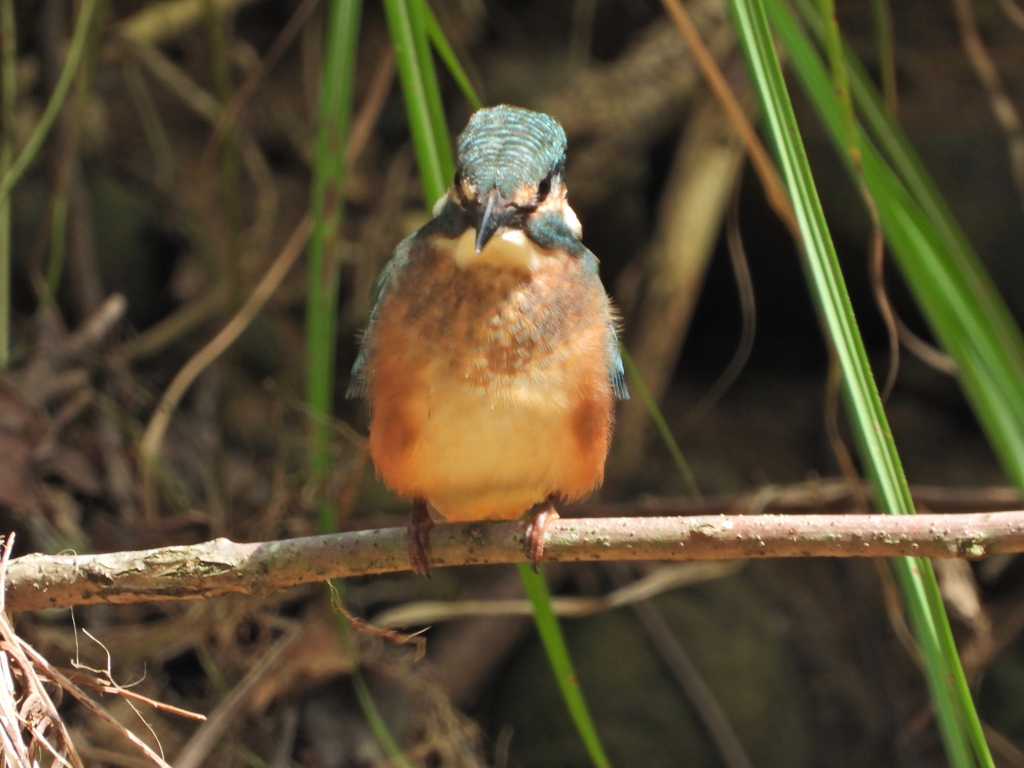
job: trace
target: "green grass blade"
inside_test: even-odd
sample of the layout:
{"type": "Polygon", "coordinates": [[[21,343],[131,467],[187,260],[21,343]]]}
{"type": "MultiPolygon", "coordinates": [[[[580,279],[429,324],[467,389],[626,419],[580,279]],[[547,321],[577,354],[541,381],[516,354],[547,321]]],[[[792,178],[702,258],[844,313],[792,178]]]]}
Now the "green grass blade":
{"type": "MultiPolygon", "coordinates": [[[[960,277],[978,299],[978,309],[985,315],[1016,372],[1016,380],[1024,382],[1024,340],[1011,313],[912,146],[893,116],[886,108],[871,79],[850,48],[846,45],[846,56],[852,91],[857,106],[872,137],[913,200],[921,209],[949,252],[944,258],[960,273],[960,277]]],[[[805,22],[819,38],[824,34],[808,0],[793,0],[805,22]]],[[[804,67],[797,67],[798,75],[804,67]]]]}
{"type": "Polygon", "coordinates": [[[438,84],[429,34],[428,14],[425,0],[406,0],[415,46],[417,62],[426,100],[433,133],[436,140],[437,159],[446,189],[449,180],[453,177],[455,170],[451,149],[448,138],[449,134],[443,102],[438,84]]]}
{"type": "Polygon", "coordinates": [[[519,564],[518,569],[533,609],[535,623],[553,671],[574,723],[596,768],[612,768],[606,756],[579,686],[578,680],[557,619],[552,609],[550,593],[543,575],[533,572],[528,564],[519,564]]]}
{"type": "Polygon", "coordinates": [[[310,475],[318,490],[316,499],[320,505],[320,530],[325,533],[334,530],[333,510],[324,502],[320,489],[329,467],[329,419],[332,412],[335,372],[335,346],[334,333],[342,251],[341,226],[344,214],[345,146],[351,116],[357,42],[362,4],[360,0],[333,0],[329,12],[324,69],[319,103],[311,203],[312,230],[308,256],[306,324],[306,396],[310,417],[310,475]]]}
{"type": "Polygon", "coordinates": [[[451,174],[446,174],[440,142],[447,143],[447,135],[436,136],[433,116],[437,111],[437,104],[432,108],[428,102],[428,94],[431,90],[425,83],[417,46],[415,28],[407,0],[383,0],[393,45],[408,118],[425,198],[428,208],[445,193],[451,174]]]}
{"type": "Polygon", "coordinates": [[[0,181],[0,199],[6,198],[15,184],[37,153],[53,125],[66,98],[84,53],[94,13],[97,6],[97,0],[83,0],[62,70],[49,100],[39,120],[24,147],[0,181]]]}
{"type": "MultiPolygon", "coordinates": [[[[342,249],[341,225],[343,221],[346,161],[345,152],[351,118],[357,47],[362,0],[333,0],[329,10],[325,58],[318,111],[313,187],[311,194],[311,216],[313,224],[308,256],[306,338],[307,403],[310,420],[310,475],[317,488],[320,533],[333,533],[337,527],[333,508],[323,497],[322,484],[330,467],[329,420],[332,412],[335,375],[335,330],[342,249]]],[[[411,768],[379,712],[358,667],[354,665],[352,679],[360,706],[377,741],[397,768],[411,768]]],[[[339,617],[339,639],[353,659],[356,650],[347,621],[339,617]]],[[[343,586],[340,582],[333,585],[340,596],[343,586]]]]}
{"type": "MultiPolygon", "coordinates": [[[[878,204],[882,224],[895,257],[939,341],[958,363],[960,381],[1005,470],[1019,488],[1024,489],[1024,340],[1010,312],[897,125],[888,116],[857,62],[848,56],[854,95],[863,114],[874,116],[872,126],[885,134],[880,139],[892,166],[865,134],[862,138],[864,180],[878,204]]],[[[787,47],[794,70],[835,142],[841,130],[834,111],[834,96],[816,50],[790,14],[775,0],[769,4],[773,25],[787,47]]]]}
{"type": "MultiPolygon", "coordinates": [[[[17,63],[17,42],[14,0],[0,0],[0,178],[5,178],[8,174],[13,156],[15,112],[17,89],[16,67],[17,63]]],[[[0,199],[0,372],[8,367],[10,354],[11,288],[10,282],[11,270],[11,208],[9,195],[0,199]]]]}
{"type": "Polygon", "coordinates": [[[413,768],[405,756],[379,711],[359,667],[354,667],[351,676],[357,698],[373,733],[389,758],[393,766],[397,768],[413,768]]]}
{"type": "Polygon", "coordinates": [[[470,80],[445,35],[435,15],[426,0],[416,0],[422,6],[427,33],[438,55],[474,110],[480,109],[483,105],[475,91],[470,80]]]}
{"type": "Polygon", "coordinates": [[[859,140],[856,121],[845,62],[845,58],[833,0],[817,0],[818,8],[825,46],[832,78],[832,85],[840,107],[839,115],[843,126],[845,150],[859,169],[860,157],[859,140]]]}
{"type": "Polygon", "coordinates": [[[370,691],[358,661],[358,646],[353,634],[353,627],[347,616],[342,612],[345,596],[345,584],[343,579],[331,579],[326,585],[333,610],[332,614],[343,651],[352,661],[351,679],[357,700],[374,735],[395,768],[413,768],[401,749],[380,712],[370,691]]]}
{"type": "MultiPolygon", "coordinates": [[[[846,405],[861,456],[873,484],[877,504],[886,512],[906,515],[914,511],[908,487],[868,361],[836,255],[823,214],[775,49],[762,0],[730,0],[738,37],[744,49],[751,74],[803,238],[803,263],[821,321],[842,370],[846,405]]],[[[974,743],[972,721],[978,721],[970,698],[962,695],[963,672],[954,648],[945,640],[950,629],[930,564],[917,558],[898,558],[893,563],[902,588],[912,628],[926,658],[926,674],[948,756],[956,768],[974,767],[976,753],[984,766],[987,747],[974,743]]],[[[820,71],[833,96],[830,118],[837,127],[836,143],[845,148],[842,111],[823,66],[820,71]]],[[[773,11],[782,4],[768,0],[773,11]]]]}
{"type": "Polygon", "coordinates": [[[896,66],[895,61],[895,47],[892,15],[889,0],[871,0],[880,66],[880,74],[885,107],[890,115],[895,116],[898,104],[898,96],[896,66]]]}
{"type": "Polygon", "coordinates": [[[701,494],[696,478],[669,427],[658,405],[640,374],[628,350],[622,347],[621,354],[624,368],[629,378],[631,393],[635,393],[643,402],[660,436],[692,495],[696,498],[700,498],[701,494]]]}

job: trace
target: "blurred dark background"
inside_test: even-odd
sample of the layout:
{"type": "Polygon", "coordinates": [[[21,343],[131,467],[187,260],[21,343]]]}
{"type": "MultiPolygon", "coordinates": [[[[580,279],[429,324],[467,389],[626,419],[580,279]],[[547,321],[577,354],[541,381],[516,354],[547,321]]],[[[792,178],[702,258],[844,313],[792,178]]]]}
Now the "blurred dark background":
{"type": "MultiPolygon", "coordinates": [[[[17,531],[20,551],[108,551],[197,542],[220,534],[241,542],[313,534],[317,519],[305,472],[304,345],[305,270],[295,268],[237,344],[198,378],[173,418],[163,444],[156,508],[143,494],[137,442],[161,393],[184,363],[214,335],[248,294],[308,209],[326,5],[288,0],[102,1],[83,65],[52,135],[12,194],[14,361],[0,391],[0,489],[0,528],[17,531]],[[127,314],[107,338],[68,366],[52,353],[115,291],[127,297],[127,314]],[[210,139],[221,105],[261,66],[295,13],[309,15],[281,56],[259,79],[223,149],[210,139]],[[62,278],[52,307],[39,287],[54,249],[54,210],[66,204],[62,278]],[[42,358],[46,391],[26,386],[42,358]]],[[[623,317],[624,334],[712,509],[729,512],[853,510],[826,425],[826,353],[795,247],[704,86],[680,37],[654,0],[432,0],[431,5],[485,103],[512,103],[552,113],[568,131],[570,198],[623,317]],[[730,209],[743,244],[756,306],[756,332],[746,365],[713,403],[703,399],[733,359],[746,327],[726,235],[730,209]]],[[[890,576],[882,563],[822,560],[698,566],[552,566],[546,574],[559,595],[585,599],[674,567],[689,584],[637,605],[564,622],[583,688],[615,766],[741,766],[739,752],[754,766],[940,766],[945,760],[890,576]]],[[[272,598],[76,608],[74,620],[108,646],[116,674],[152,697],[211,714],[290,627],[298,627],[299,645],[263,677],[201,764],[335,767],[387,765],[359,709],[321,589],[310,587],[272,598]]],[[[408,623],[429,626],[425,661],[375,636],[360,637],[362,667],[383,715],[416,766],[587,766],[528,617],[438,620],[427,611],[408,623]]],[[[331,497],[345,528],[402,525],[409,507],[377,483],[364,455],[365,407],[343,397],[374,279],[398,242],[425,222],[432,202],[422,197],[382,6],[370,1],[364,7],[355,90],[355,124],[366,128],[350,162],[346,185],[331,497]]],[[[1024,318],[1024,213],[1005,134],[972,67],[951,4],[908,0],[893,4],[900,122],[1018,318],[1024,318]]],[[[936,510],[1019,506],[954,379],[904,351],[887,410],[910,482],[936,510]]],[[[953,624],[1000,765],[1024,766],[1024,566],[1004,559],[938,565],[953,624]]],[[[884,380],[890,342],[868,280],[869,221],[862,201],[795,83],[793,95],[822,198],[874,368],[884,380]]],[[[79,2],[15,2],[18,30],[16,140],[25,141],[57,79],[79,2]]],[[[494,566],[352,581],[346,599],[372,621],[406,602],[522,597],[515,571],[494,566]]],[[[601,503],[691,494],[636,397],[623,407],[601,503]]],[[[1005,0],[974,2],[980,33],[1013,105],[1024,100],[1024,36],[1005,0]]],[[[687,5],[731,84],[757,118],[722,3],[694,0],[687,5]]],[[[133,765],[117,735],[68,703],[63,709],[90,765],[133,765]]],[[[60,664],[76,652],[70,611],[19,616],[19,632],[60,664]]],[[[880,71],[870,0],[838,0],[839,24],[871,73],[880,71]]],[[[894,264],[886,264],[887,295],[907,325],[927,340],[930,334],[894,264]]],[[[196,726],[162,713],[147,716],[170,757],[182,750],[196,726]]],[[[439,64],[450,131],[460,132],[472,109],[439,64]]],[[[85,642],[82,659],[103,667],[104,651],[85,642]]]]}

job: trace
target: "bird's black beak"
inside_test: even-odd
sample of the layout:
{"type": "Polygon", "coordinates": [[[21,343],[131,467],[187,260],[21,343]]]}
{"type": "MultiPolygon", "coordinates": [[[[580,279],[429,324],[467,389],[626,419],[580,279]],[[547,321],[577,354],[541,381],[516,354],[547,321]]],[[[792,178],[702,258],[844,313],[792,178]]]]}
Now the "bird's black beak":
{"type": "Polygon", "coordinates": [[[476,252],[480,253],[498,229],[507,224],[510,216],[515,211],[505,203],[497,189],[492,189],[487,195],[481,206],[482,211],[477,225],[476,252]]]}

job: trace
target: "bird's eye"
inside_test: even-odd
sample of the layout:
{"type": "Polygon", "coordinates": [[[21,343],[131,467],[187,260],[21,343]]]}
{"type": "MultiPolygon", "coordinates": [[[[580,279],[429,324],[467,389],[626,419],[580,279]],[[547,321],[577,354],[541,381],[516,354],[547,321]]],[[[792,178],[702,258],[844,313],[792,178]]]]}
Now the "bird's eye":
{"type": "Polygon", "coordinates": [[[552,180],[550,174],[540,182],[537,189],[537,194],[538,202],[542,202],[548,195],[550,191],[552,180]]]}

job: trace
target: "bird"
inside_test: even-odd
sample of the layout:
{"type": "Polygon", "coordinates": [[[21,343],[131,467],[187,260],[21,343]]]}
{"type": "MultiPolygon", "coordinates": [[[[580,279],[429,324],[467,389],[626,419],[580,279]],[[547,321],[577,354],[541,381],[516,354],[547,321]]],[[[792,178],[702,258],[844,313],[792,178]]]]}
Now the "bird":
{"type": "Polygon", "coordinates": [[[457,139],[457,166],[452,184],[433,207],[431,220],[399,244],[377,281],[370,318],[353,369],[347,396],[366,398],[369,406],[369,450],[379,479],[397,495],[413,500],[406,544],[411,568],[429,576],[429,533],[436,517],[449,522],[525,519],[524,543],[534,571],[544,551],[544,529],[558,517],[557,505],[584,499],[601,485],[612,433],[615,400],[628,397],[618,340],[618,316],[600,280],[597,258],[582,244],[582,225],[569,204],[565,185],[566,135],[560,123],[546,114],[506,104],[476,110],[457,139]]]}

